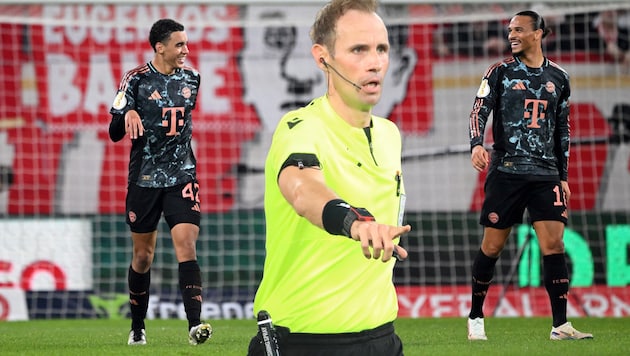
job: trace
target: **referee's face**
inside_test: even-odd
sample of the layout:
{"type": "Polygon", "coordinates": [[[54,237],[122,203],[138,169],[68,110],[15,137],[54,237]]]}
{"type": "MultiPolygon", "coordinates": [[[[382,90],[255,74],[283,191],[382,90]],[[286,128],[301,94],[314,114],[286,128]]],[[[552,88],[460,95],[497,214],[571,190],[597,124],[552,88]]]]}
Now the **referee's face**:
{"type": "Polygon", "coordinates": [[[368,111],[377,103],[382,95],[383,81],[389,65],[389,52],[390,48],[387,29],[379,16],[373,13],[351,10],[339,18],[336,27],[335,56],[332,64],[341,75],[334,73],[331,76],[334,87],[347,104],[358,109],[368,111]]]}

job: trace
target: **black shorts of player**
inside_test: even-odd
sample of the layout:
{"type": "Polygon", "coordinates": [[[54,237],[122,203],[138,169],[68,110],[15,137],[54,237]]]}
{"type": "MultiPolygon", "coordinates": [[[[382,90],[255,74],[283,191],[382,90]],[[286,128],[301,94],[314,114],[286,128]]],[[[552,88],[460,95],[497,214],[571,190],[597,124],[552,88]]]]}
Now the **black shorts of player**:
{"type": "MultiPolygon", "coordinates": [[[[330,334],[289,333],[289,329],[279,326],[275,326],[279,347],[280,355],[285,356],[346,356],[350,355],[365,356],[403,356],[403,343],[395,332],[393,323],[390,322],[373,329],[354,333],[330,334]]],[[[248,351],[248,356],[266,356],[260,332],[251,339],[248,351]]]]}
{"type": "Polygon", "coordinates": [[[484,186],[485,196],[480,217],[480,225],[501,229],[509,228],[516,224],[522,223],[525,209],[527,209],[530,224],[537,221],[560,221],[567,225],[567,212],[564,194],[559,179],[555,177],[537,176],[511,174],[494,170],[489,173],[484,186]]]}
{"type": "Polygon", "coordinates": [[[199,187],[197,182],[194,181],[189,183],[165,188],[150,188],[140,187],[135,184],[129,184],[126,199],[126,221],[129,226],[131,231],[137,233],[144,233],[151,232],[156,230],[161,216],[163,215],[170,229],[180,223],[190,223],[199,226],[200,224],[199,187]]]}

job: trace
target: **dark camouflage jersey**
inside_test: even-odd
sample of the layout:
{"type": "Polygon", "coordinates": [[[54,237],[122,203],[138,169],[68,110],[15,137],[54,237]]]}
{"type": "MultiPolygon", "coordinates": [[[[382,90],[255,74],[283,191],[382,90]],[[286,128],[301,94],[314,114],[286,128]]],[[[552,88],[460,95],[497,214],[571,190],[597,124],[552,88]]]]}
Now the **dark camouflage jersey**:
{"type": "Polygon", "coordinates": [[[512,57],[491,66],[484,75],[470,115],[469,130],[471,148],[484,143],[484,132],[490,113],[493,112],[492,129],[494,143],[490,168],[509,173],[536,176],[544,179],[544,176],[559,176],[561,180],[567,180],[570,139],[569,112],[570,86],[568,73],[546,57],[541,68],[529,68],[516,57],[512,57]]]}
{"type": "Polygon", "coordinates": [[[151,63],[146,63],[126,73],[123,77],[115,100],[110,111],[113,117],[110,127],[110,135],[115,142],[124,136],[124,114],[131,109],[137,110],[145,130],[144,135],[133,141],[130,156],[128,182],[144,187],[156,188],[173,186],[186,183],[196,178],[196,160],[191,146],[192,132],[192,117],[191,112],[195,107],[201,77],[198,72],[190,68],[177,69],[173,75],[166,75],[157,71],[151,63]]]}

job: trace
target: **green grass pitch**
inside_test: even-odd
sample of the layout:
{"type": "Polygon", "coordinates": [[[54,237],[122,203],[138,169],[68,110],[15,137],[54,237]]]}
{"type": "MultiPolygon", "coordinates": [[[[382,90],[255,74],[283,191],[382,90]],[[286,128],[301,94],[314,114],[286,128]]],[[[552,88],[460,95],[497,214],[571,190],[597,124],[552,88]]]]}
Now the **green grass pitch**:
{"type": "MultiPolygon", "coordinates": [[[[147,346],[127,346],[129,320],[82,319],[78,320],[37,320],[25,322],[0,322],[0,355],[159,355],[246,355],[249,340],[256,333],[256,322],[252,320],[221,320],[211,321],[214,331],[213,337],[205,344],[194,346],[188,345],[185,320],[147,320],[147,346]]],[[[550,322],[549,318],[486,318],[486,330],[489,341],[469,342],[466,337],[466,320],[462,318],[409,319],[405,318],[395,322],[397,332],[403,341],[405,356],[428,355],[532,355],[536,356],[547,355],[630,355],[630,318],[579,318],[571,320],[577,329],[595,334],[593,340],[566,341],[549,341],[550,322]]]]}

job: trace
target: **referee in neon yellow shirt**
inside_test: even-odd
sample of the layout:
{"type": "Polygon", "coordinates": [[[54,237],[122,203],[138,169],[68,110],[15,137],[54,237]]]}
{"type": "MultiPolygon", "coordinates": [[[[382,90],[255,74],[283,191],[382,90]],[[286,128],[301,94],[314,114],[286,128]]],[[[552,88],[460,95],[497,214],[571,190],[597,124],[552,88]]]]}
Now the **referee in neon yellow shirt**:
{"type": "MultiPolygon", "coordinates": [[[[398,312],[397,297],[392,278],[396,257],[403,259],[409,254],[398,245],[399,236],[412,230],[409,225],[402,226],[404,207],[404,188],[401,171],[401,138],[397,125],[386,119],[373,116],[371,110],[381,97],[382,83],[389,65],[389,41],[386,27],[376,12],[377,5],[375,0],[332,1],[321,9],[311,30],[312,54],[317,66],[326,73],[328,84],[327,95],[315,99],[309,105],[286,114],[277,126],[265,166],[266,257],[262,280],[254,301],[254,312],[268,310],[277,331],[280,355],[403,355],[402,342],[395,333],[393,324],[398,312]]],[[[260,332],[250,343],[248,355],[266,355],[260,332]]]]}

